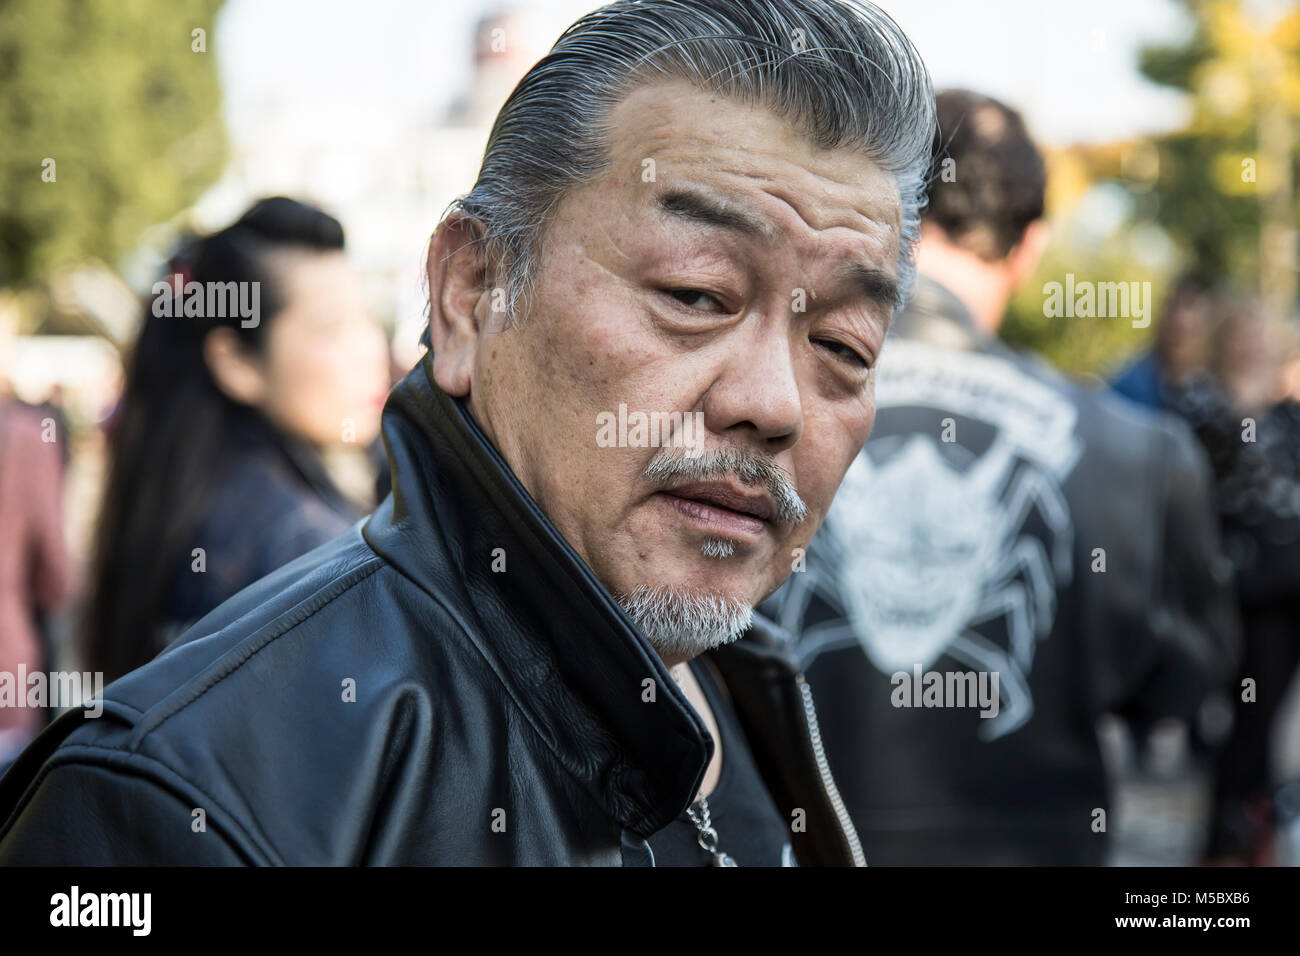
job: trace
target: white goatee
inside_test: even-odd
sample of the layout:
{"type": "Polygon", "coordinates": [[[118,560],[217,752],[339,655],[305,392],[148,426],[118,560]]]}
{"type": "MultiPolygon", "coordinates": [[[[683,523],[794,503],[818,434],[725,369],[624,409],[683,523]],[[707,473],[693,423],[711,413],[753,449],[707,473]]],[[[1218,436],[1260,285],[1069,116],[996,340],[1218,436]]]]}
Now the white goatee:
{"type": "Polygon", "coordinates": [[[707,557],[722,560],[730,557],[736,553],[736,544],[729,539],[718,537],[709,537],[700,546],[701,553],[707,557]]]}
{"type": "Polygon", "coordinates": [[[619,604],[657,652],[664,657],[693,657],[703,652],[736,640],[751,625],[752,607],[745,602],[716,594],[672,587],[639,585],[629,594],[616,595],[619,604]]]}

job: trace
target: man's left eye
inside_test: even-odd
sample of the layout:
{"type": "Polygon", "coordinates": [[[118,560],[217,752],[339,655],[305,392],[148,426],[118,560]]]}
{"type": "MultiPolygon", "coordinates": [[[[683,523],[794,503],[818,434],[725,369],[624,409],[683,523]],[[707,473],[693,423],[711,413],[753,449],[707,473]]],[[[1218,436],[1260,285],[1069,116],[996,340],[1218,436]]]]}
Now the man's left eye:
{"type": "Polygon", "coordinates": [[[815,343],[838,356],[848,362],[865,370],[870,370],[871,364],[861,355],[859,351],[839,341],[827,339],[815,339],[815,343]]]}
{"type": "Polygon", "coordinates": [[[694,289],[676,289],[674,290],[667,290],[669,295],[687,307],[706,311],[717,312],[723,311],[722,306],[717,298],[703,291],[694,289]]]}

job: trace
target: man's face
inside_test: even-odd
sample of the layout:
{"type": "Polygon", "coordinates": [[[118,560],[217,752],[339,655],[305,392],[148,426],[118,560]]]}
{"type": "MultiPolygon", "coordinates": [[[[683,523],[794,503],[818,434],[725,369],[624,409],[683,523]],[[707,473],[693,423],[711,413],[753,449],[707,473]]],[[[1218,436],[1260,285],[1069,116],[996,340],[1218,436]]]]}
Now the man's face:
{"type": "Polygon", "coordinates": [[[624,596],[643,586],[755,605],[779,586],[822,520],[844,472],[866,439],[874,420],[873,366],[891,316],[900,240],[900,200],[894,178],[855,149],[820,150],[770,110],[701,91],[683,81],[638,86],[611,114],[609,169],[598,181],[567,194],[548,227],[535,292],[511,329],[489,320],[479,321],[469,389],[471,410],[530,493],[611,592],[624,596]],[[715,462],[720,450],[747,464],[778,464],[807,508],[802,521],[783,520],[776,505],[781,480],[714,469],[696,480],[670,462],[715,462]],[[677,412],[704,426],[691,448],[655,429],[637,431],[634,415],[677,412]],[[667,458],[670,465],[647,476],[647,465],[667,458]]]}
{"type": "Polygon", "coordinates": [[[1204,367],[1208,356],[1211,303],[1204,295],[1186,295],[1176,308],[1172,310],[1165,321],[1169,323],[1169,328],[1164,330],[1163,355],[1166,373],[1172,380],[1178,380],[1204,367]]]}

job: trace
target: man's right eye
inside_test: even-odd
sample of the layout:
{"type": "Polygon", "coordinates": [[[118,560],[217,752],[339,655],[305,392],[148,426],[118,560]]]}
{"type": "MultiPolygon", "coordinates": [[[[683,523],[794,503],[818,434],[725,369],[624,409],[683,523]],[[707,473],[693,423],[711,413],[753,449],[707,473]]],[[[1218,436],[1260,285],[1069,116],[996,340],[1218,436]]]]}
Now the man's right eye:
{"type": "Polygon", "coordinates": [[[682,304],[690,308],[714,312],[720,312],[725,311],[717,298],[710,294],[696,289],[675,289],[673,290],[666,290],[668,294],[682,304]]]}

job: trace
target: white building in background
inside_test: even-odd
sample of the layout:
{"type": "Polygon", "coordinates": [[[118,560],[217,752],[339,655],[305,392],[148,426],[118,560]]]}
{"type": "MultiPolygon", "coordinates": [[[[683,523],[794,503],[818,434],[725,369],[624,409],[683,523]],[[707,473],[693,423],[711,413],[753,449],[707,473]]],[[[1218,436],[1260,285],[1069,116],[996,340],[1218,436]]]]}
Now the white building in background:
{"type": "MultiPolygon", "coordinates": [[[[341,102],[337,116],[329,114],[332,92],[328,86],[279,87],[276,77],[231,76],[223,64],[223,81],[239,102],[231,117],[231,161],[222,179],[197,204],[192,217],[199,228],[212,230],[230,222],[255,199],[279,193],[314,202],[343,221],[350,256],[363,274],[374,312],[392,328],[396,360],[405,368],[418,359],[418,339],[425,321],[424,262],[428,239],[449,203],[472,187],[494,115],[520,77],[539,59],[570,19],[515,12],[492,12],[473,21],[474,7],[456,12],[424,6],[410,29],[422,35],[420,42],[393,49],[391,63],[379,62],[360,36],[356,60],[337,65],[343,73],[370,72],[364,83],[372,103],[341,102]],[[401,90],[425,69],[428,57],[443,60],[441,94],[395,102],[381,95],[384,90],[401,90]]],[[[260,59],[263,44],[275,48],[275,24],[249,8],[249,24],[230,23],[230,44],[254,43],[247,56],[231,51],[234,70],[260,59]]],[[[170,243],[171,234],[160,234],[129,277],[134,286],[151,282],[170,243]]],[[[311,69],[318,69],[341,51],[301,51],[311,69]]],[[[380,33],[404,28],[369,24],[380,33]]]]}

